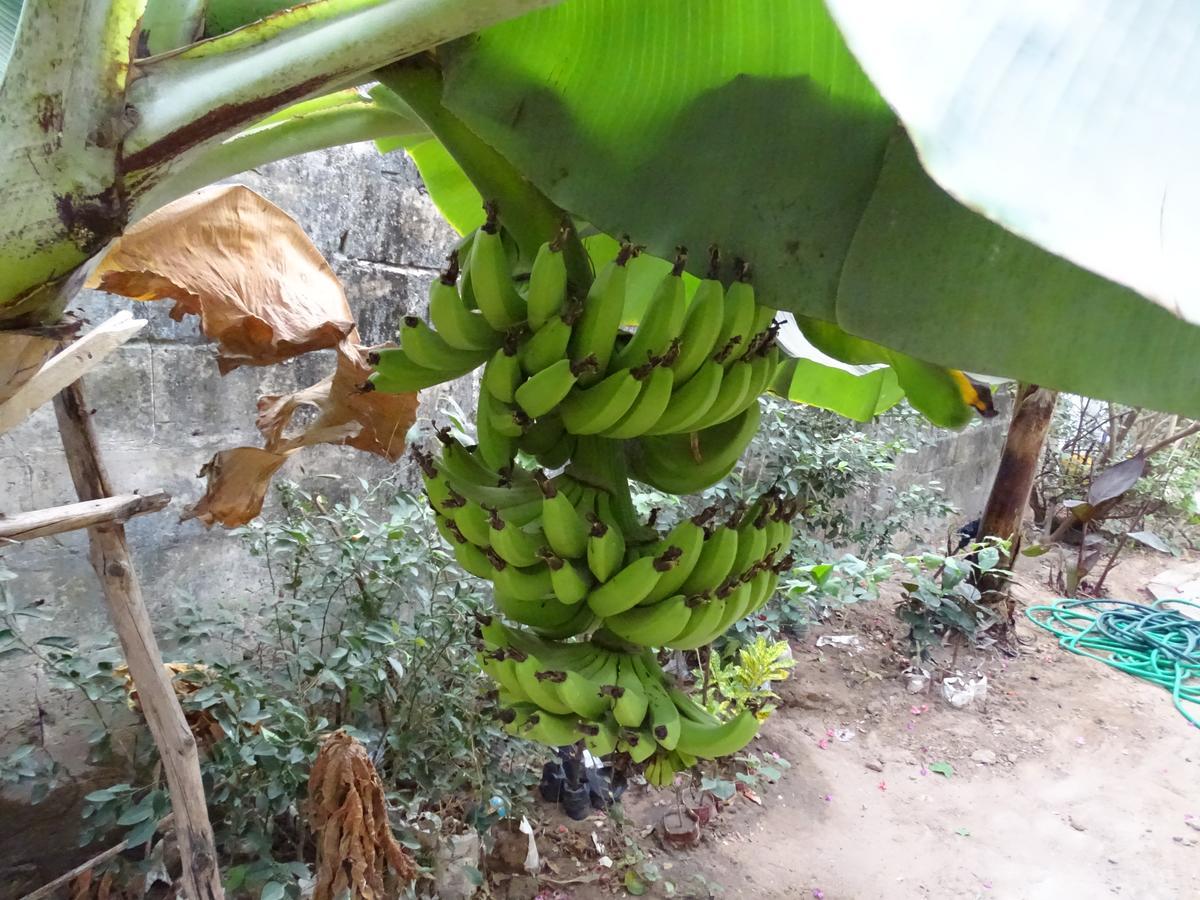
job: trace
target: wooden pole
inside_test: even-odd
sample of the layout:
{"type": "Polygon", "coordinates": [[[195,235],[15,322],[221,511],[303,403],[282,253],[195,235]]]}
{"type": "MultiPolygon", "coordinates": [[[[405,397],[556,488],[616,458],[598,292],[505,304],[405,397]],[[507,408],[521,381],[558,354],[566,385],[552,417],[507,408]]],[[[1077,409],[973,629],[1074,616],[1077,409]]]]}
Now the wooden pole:
{"type": "MultiPolygon", "coordinates": [[[[175,820],[175,828],[182,864],[182,895],[189,900],[224,900],[213,835],[208,817],[195,740],[187,724],[161,656],[133,566],[123,526],[116,522],[89,527],[90,559],[101,582],[105,599],[166,776],[175,820]]],[[[80,384],[78,380],[55,396],[54,403],[58,425],[75,489],[81,501],[98,500],[112,495],[80,384]]]]}
{"type": "Polygon", "coordinates": [[[1057,392],[1034,385],[1019,385],[1001,459],[986,506],[980,520],[978,537],[997,537],[1011,541],[1010,550],[996,574],[984,573],[978,585],[985,602],[992,605],[1007,603],[1007,623],[1011,625],[1014,617],[1007,576],[1020,549],[1022,523],[1057,400],[1057,392]]]}
{"type": "Polygon", "coordinates": [[[169,504],[170,496],[161,490],[146,495],[130,494],[94,500],[5,516],[0,513],[0,546],[7,542],[20,542],[109,523],[123,523],[132,517],[161,510],[169,504]]]}

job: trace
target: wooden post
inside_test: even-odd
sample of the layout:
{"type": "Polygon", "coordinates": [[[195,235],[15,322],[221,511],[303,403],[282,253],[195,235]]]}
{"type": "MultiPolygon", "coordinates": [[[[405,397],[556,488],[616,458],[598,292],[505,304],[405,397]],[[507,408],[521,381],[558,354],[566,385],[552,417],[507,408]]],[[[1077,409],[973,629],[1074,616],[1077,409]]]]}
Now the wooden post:
{"type": "Polygon", "coordinates": [[[71,504],[35,511],[17,513],[8,517],[0,513],[0,546],[9,541],[14,543],[105,524],[116,523],[122,524],[132,517],[161,510],[169,504],[171,498],[165,492],[157,491],[145,495],[131,494],[71,504]]]}
{"type": "MultiPolygon", "coordinates": [[[[123,526],[118,522],[89,527],[90,560],[102,584],[104,596],[148,725],[159,752],[169,788],[182,867],[182,895],[190,900],[224,900],[213,835],[208,817],[195,740],[187,724],[159,650],[129,552],[123,526]]],[[[82,392],[81,381],[76,381],[55,396],[54,403],[58,425],[75,488],[81,502],[108,498],[112,493],[99,453],[98,445],[82,392]]]]}
{"type": "Polygon", "coordinates": [[[1007,603],[1007,624],[1012,625],[1014,614],[1005,573],[1010,572],[1020,548],[1021,527],[1035,477],[1039,469],[1042,452],[1057,400],[1057,392],[1034,385],[1019,385],[1000,463],[977,533],[979,538],[992,536],[1011,541],[1010,552],[1002,562],[1000,574],[982,576],[978,585],[985,602],[992,605],[1007,603]]]}

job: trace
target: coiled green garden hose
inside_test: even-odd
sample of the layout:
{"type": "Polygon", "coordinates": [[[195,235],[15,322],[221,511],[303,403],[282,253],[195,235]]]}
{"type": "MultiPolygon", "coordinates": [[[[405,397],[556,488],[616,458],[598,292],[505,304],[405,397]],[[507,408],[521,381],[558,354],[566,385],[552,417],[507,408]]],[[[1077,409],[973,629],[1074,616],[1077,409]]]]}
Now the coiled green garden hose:
{"type": "Polygon", "coordinates": [[[1193,725],[1200,728],[1200,723],[1183,704],[1200,704],[1200,620],[1180,612],[1178,607],[1188,607],[1200,613],[1200,604],[1182,600],[1161,600],[1151,604],[1114,600],[1077,600],[1063,599],[1054,604],[1028,607],[1026,614],[1033,623],[1056,635],[1060,646],[1166,688],[1171,692],[1176,708],[1193,725]]]}

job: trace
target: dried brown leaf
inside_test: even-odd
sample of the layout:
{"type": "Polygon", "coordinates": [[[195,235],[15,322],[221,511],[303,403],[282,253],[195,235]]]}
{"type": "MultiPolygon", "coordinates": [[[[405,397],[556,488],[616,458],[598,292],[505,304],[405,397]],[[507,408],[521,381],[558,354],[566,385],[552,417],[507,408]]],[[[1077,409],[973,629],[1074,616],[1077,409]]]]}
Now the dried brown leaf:
{"type": "Polygon", "coordinates": [[[18,332],[0,332],[0,405],[15,394],[14,393],[40,369],[42,365],[57,348],[58,342],[54,339],[38,335],[18,332]]]}
{"type": "Polygon", "coordinates": [[[286,460],[288,455],[251,447],[238,447],[218,452],[201,470],[199,475],[208,479],[205,495],[182,515],[182,519],[197,518],[208,528],[217,522],[229,529],[246,524],[260,513],[271,478],[286,460]]]}
{"type": "Polygon", "coordinates": [[[175,301],[170,315],[177,320],[188,314],[200,315],[202,333],[219,344],[219,367],[222,374],[243,365],[269,365],[314,349],[332,348],[354,331],[354,320],[339,280],[300,226],[279,208],[243,185],[207,187],[166,206],[131,226],[114,242],[89,279],[87,285],[142,301],[169,299],[175,301]]]}
{"type": "Polygon", "coordinates": [[[409,883],[416,878],[416,866],[410,855],[396,842],[388,822],[382,784],[363,746],[344,732],[338,731],[324,741],[311,771],[308,788],[310,825],[317,848],[317,880],[312,900],[328,900],[347,895],[358,900],[383,900],[396,892],[389,892],[385,879],[388,870],[403,883],[409,883]]]}
{"type": "Polygon", "coordinates": [[[266,449],[279,453],[287,453],[304,446],[320,443],[344,444],[395,461],[403,454],[405,435],[416,418],[417,394],[392,394],[361,390],[372,370],[367,361],[368,350],[348,339],[338,345],[336,372],[314,386],[286,395],[267,395],[259,398],[256,424],[265,439],[266,449]],[[298,433],[287,434],[287,430],[296,412],[303,406],[313,406],[318,412],[314,420],[298,433]]]}

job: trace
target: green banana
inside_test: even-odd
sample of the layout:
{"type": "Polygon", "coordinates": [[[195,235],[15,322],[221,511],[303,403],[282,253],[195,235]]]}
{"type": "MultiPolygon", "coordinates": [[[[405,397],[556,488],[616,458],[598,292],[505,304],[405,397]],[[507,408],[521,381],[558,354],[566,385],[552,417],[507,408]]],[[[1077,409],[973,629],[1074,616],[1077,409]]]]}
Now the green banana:
{"type": "Polygon", "coordinates": [[[523,377],[518,356],[518,344],[513,338],[506,338],[501,347],[497,349],[485,365],[482,377],[482,389],[487,391],[494,398],[505,403],[513,403],[518,386],[522,383],[523,377]]]}
{"type": "Polygon", "coordinates": [[[576,361],[564,358],[531,376],[514,391],[514,399],[527,415],[536,418],[546,415],[556,409],[565,399],[581,375],[593,369],[596,365],[596,357],[590,356],[576,361]]]}
{"type": "Polygon", "coordinates": [[[539,529],[527,530],[506,521],[499,511],[493,508],[489,510],[488,527],[488,543],[503,560],[511,566],[520,567],[536,567],[542,560],[541,551],[546,545],[545,535],[539,529]]]}
{"type": "Polygon", "coordinates": [[[429,317],[436,331],[452,347],[466,351],[494,350],[502,340],[503,335],[494,330],[478,311],[468,308],[456,286],[459,273],[458,251],[451,251],[448,268],[432,283],[429,293],[429,317]]]}
{"type": "Polygon", "coordinates": [[[550,548],[561,558],[576,559],[586,556],[588,543],[589,525],[575,505],[554,483],[543,476],[538,483],[543,495],[541,516],[543,530],[550,548]]]}
{"type": "Polygon", "coordinates": [[[485,391],[479,391],[476,418],[476,437],[479,456],[484,464],[490,468],[498,471],[512,464],[516,451],[516,441],[507,428],[496,429],[496,410],[492,403],[499,403],[485,391]]]}
{"type": "Polygon", "coordinates": [[[627,276],[627,263],[637,252],[632,245],[624,243],[614,260],[606,265],[595,278],[584,301],[582,314],[573,331],[570,343],[571,358],[581,359],[588,356],[596,356],[597,371],[584,375],[583,384],[587,385],[600,379],[607,371],[624,311],[627,276]]]}
{"type": "Polygon", "coordinates": [[[606,717],[589,722],[580,723],[578,728],[584,735],[584,744],[595,757],[603,757],[615,751],[618,739],[618,729],[616,723],[606,717]]]}
{"type": "Polygon", "coordinates": [[[565,301],[567,285],[567,270],[562,250],[563,242],[569,235],[565,230],[552,241],[543,243],[535,257],[530,273],[525,305],[528,322],[531,329],[538,330],[560,311],[565,301]]]}
{"type": "Polygon", "coordinates": [[[727,577],[732,567],[737,550],[738,536],[737,531],[723,526],[717,526],[705,539],[700,556],[688,577],[679,588],[680,592],[690,595],[704,594],[716,590],[727,577]]]}
{"type": "MultiPolygon", "coordinates": [[[[549,597],[550,604],[561,609],[561,605],[554,596],[553,587],[548,568],[543,561],[529,568],[524,568],[510,564],[491,549],[486,551],[496,570],[492,577],[495,585],[498,605],[501,595],[524,603],[539,604],[549,597]]],[[[528,622],[518,616],[509,615],[525,624],[539,624],[536,620],[528,622]]],[[[559,620],[566,616],[554,616],[559,620]]],[[[501,609],[508,616],[507,609],[501,609]]]]}
{"type": "Polygon", "coordinates": [[[573,712],[585,719],[597,719],[606,714],[610,705],[600,691],[600,685],[575,672],[567,670],[540,673],[539,677],[546,676],[555,686],[558,696],[573,712]]]}
{"type": "Polygon", "coordinates": [[[678,548],[672,547],[657,556],[648,556],[637,558],[615,573],[605,582],[590,592],[587,598],[587,604],[598,617],[605,618],[614,616],[635,606],[653,589],[660,576],[676,564],[679,554],[678,548]]]}
{"type": "Polygon", "coordinates": [[[626,439],[639,436],[650,430],[660,419],[671,401],[674,373],[670,368],[659,366],[651,371],[637,397],[624,416],[613,425],[602,432],[603,436],[614,439],[626,439]]]}
{"type": "Polygon", "coordinates": [[[738,547],[731,570],[731,576],[739,577],[762,558],[767,549],[766,541],[767,539],[766,524],[770,508],[762,498],[742,515],[738,528],[738,547]]]}
{"type": "Polygon", "coordinates": [[[670,750],[675,748],[679,739],[681,718],[679,712],[666,691],[661,670],[656,663],[652,663],[644,657],[636,657],[634,661],[634,666],[645,692],[648,704],[647,714],[651,730],[660,747],[670,750]]]}
{"type": "Polygon", "coordinates": [[[666,409],[655,424],[644,433],[650,435],[677,433],[691,430],[695,423],[705,416],[717,400],[724,382],[725,368],[714,360],[705,360],[699,369],[682,387],[678,386],[678,373],[674,388],[666,409]]]}
{"type": "Polygon", "coordinates": [[[485,553],[479,548],[470,542],[458,532],[457,538],[450,542],[453,552],[458,563],[466,572],[480,578],[490,579],[493,568],[485,553]]]}
{"type": "Polygon", "coordinates": [[[585,575],[585,568],[551,553],[543,555],[549,571],[554,593],[558,600],[567,605],[574,605],[585,600],[591,585],[590,574],[585,575]]]}
{"type": "Polygon", "coordinates": [[[685,717],[680,719],[680,731],[676,749],[702,759],[715,759],[733,754],[743,749],[758,733],[760,722],[751,710],[745,709],[731,720],[718,724],[702,724],[685,717]]]}
{"type": "Polygon", "coordinates": [[[653,603],[680,592],[702,555],[706,540],[705,525],[716,512],[716,507],[710,507],[695,516],[683,520],[673,527],[666,537],[653,548],[652,553],[658,553],[671,546],[679,547],[680,553],[676,565],[667,572],[663,573],[655,587],[642,602],[642,606],[653,603]]]}
{"type": "Polygon", "coordinates": [[[401,346],[408,359],[415,364],[433,370],[469,371],[486,362],[491,352],[489,348],[466,350],[455,348],[420,318],[415,316],[406,316],[402,321],[400,336],[401,346]]]}
{"type": "Polygon", "coordinates": [[[482,658],[481,669],[518,701],[532,702],[520,684],[516,672],[516,661],[503,650],[498,650],[488,654],[478,654],[482,658]]]}
{"type": "Polygon", "coordinates": [[[444,472],[435,462],[432,456],[414,445],[409,452],[421,472],[426,495],[435,511],[448,515],[452,509],[462,505],[463,499],[452,487],[444,472]]]}
{"type": "Polygon", "coordinates": [[[707,489],[729,474],[757,431],[761,418],[761,407],[755,402],[739,415],[728,421],[704,430],[682,435],[663,435],[638,439],[639,448],[630,456],[630,469],[637,479],[657,489],[674,494],[694,493],[707,489]]]}
{"type": "Polygon", "coordinates": [[[604,627],[625,640],[637,645],[649,647],[662,647],[680,634],[688,624],[692,613],[687,604],[688,597],[678,594],[649,606],[638,606],[604,620],[604,627]]]}
{"type": "Polygon", "coordinates": [[[753,363],[746,361],[739,361],[726,370],[716,397],[704,414],[691,423],[690,430],[700,430],[727,420],[746,407],[746,399],[750,394],[754,372],[753,363]]]}
{"type": "Polygon", "coordinates": [[[743,582],[735,582],[731,581],[725,583],[716,593],[716,597],[724,603],[722,616],[717,628],[717,635],[722,634],[736,622],[743,618],[748,610],[752,594],[750,584],[743,582]]]}
{"type": "Polygon", "coordinates": [[[540,708],[555,714],[562,715],[572,714],[572,710],[561,697],[556,686],[550,678],[551,672],[547,671],[547,663],[540,658],[531,654],[516,663],[515,670],[518,683],[528,698],[540,708]]]}
{"type": "Polygon", "coordinates": [[[487,215],[485,223],[475,232],[468,265],[471,279],[471,286],[476,304],[488,323],[497,331],[503,331],[523,321],[526,316],[525,304],[514,287],[510,262],[499,229],[495,203],[485,204],[487,215]]]}
{"type": "Polygon", "coordinates": [[[691,615],[685,627],[671,639],[663,643],[665,647],[678,650],[693,650],[708,644],[719,635],[718,629],[725,609],[723,601],[705,596],[691,597],[688,602],[692,605],[691,615]]]}
{"type": "Polygon", "coordinates": [[[522,736],[551,747],[570,746],[576,744],[580,739],[578,728],[578,719],[573,716],[556,715],[543,711],[539,711],[530,716],[528,722],[521,730],[522,736]]]}
{"type": "Polygon", "coordinates": [[[630,656],[621,656],[618,661],[617,667],[616,684],[606,686],[606,691],[613,699],[613,714],[618,723],[627,727],[636,727],[642,724],[649,708],[645,690],[633,665],[634,658],[630,656]]]}
{"type": "Polygon", "coordinates": [[[368,362],[376,368],[364,386],[363,390],[377,390],[384,393],[404,393],[418,391],[462,376],[473,370],[476,365],[464,365],[459,368],[444,368],[432,369],[417,365],[401,348],[390,348],[368,353],[368,362]]]}
{"type": "Polygon", "coordinates": [[[469,501],[453,511],[452,519],[463,535],[474,545],[481,548],[490,547],[489,514],[480,504],[469,501]]]}
{"type": "Polygon", "coordinates": [[[555,599],[548,602],[556,603],[560,608],[572,613],[570,617],[561,623],[553,624],[536,625],[532,626],[538,635],[549,639],[561,640],[584,633],[594,626],[597,619],[584,602],[571,607],[565,606],[555,599]]]}
{"type": "Polygon", "coordinates": [[[710,253],[711,263],[709,275],[700,282],[689,306],[680,336],[680,352],[672,364],[677,387],[687,384],[717,349],[717,341],[723,327],[724,315],[724,289],[716,277],[719,259],[714,247],[710,253]]]}
{"type": "Polygon", "coordinates": [[[614,369],[635,368],[667,353],[673,342],[678,340],[683,327],[687,305],[685,288],[681,277],[686,263],[686,251],[681,248],[671,270],[662,280],[651,298],[632,338],[614,357],[612,365],[614,369]]]}
{"type": "Polygon", "coordinates": [[[588,514],[588,519],[591,524],[587,545],[586,555],[589,568],[598,581],[605,582],[618,570],[624,560],[626,548],[623,534],[608,510],[607,498],[601,495],[597,500],[596,512],[588,514]]]}
{"type": "Polygon", "coordinates": [[[545,453],[555,446],[566,433],[559,418],[553,415],[540,418],[532,422],[518,441],[519,448],[524,452],[536,457],[545,453]]]}
{"type": "Polygon", "coordinates": [[[682,717],[703,725],[710,725],[719,724],[721,720],[695,701],[692,697],[685,692],[675,683],[670,680],[665,680],[664,683],[668,693],[676,707],[680,712],[682,717]]]}
{"type": "Polygon", "coordinates": [[[757,315],[757,307],[753,288],[748,279],[748,269],[739,260],[737,279],[726,290],[722,328],[714,345],[724,364],[730,366],[745,354],[755,333],[753,329],[757,315]]]}
{"type": "Polygon", "coordinates": [[[639,764],[646,761],[657,752],[658,746],[652,734],[648,728],[641,728],[636,731],[626,732],[623,737],[627,745],[627,752],[634,763],[639,764]]]}
{"type": "Polygon", "coordinates": [[[641,379],[631,369],[622,369],[614,372],[592,386],[571,391],[560,403],[559,410],[564,427],[572,434],[581,435],[598,434],[615,425],[630,409],[642,391],[645,378],[650,374],[651,369],[644,367],[638,370],[641,379]]]}
{"type": "Polygon", "coordinates": [[[536,332],[521,345],[519,352],[520,365],[526,374],[535,375],[559,360],[566,358],[572,330],[572,323],[569,319],[569,314],[556,316],[538,328],[536,332]]]}

